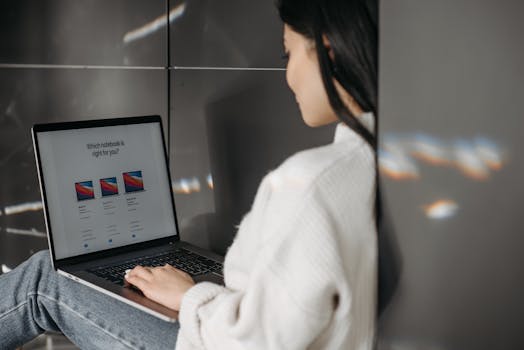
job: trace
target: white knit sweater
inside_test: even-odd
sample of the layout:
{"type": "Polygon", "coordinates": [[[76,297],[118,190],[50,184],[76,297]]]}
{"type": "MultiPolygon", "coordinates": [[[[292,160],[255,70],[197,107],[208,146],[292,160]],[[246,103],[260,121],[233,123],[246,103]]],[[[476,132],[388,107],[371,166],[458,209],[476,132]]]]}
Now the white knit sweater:
{"type": "MultiPolygon", "coordinates": [[[[259,188],[251,210],[243,219],[236,237],[226,256],[224,265],[225,287],[206,282],[195,285],[184,295],[179,316],[180,328],[176,349],[218,349],[223,350],[246,349],[354,349],[363,350],[373,348],[375,319],[377,272],[377,252],[374,213],[375,187],[375,165],[373,151],[360,137],[345,125],[338,124],[333,144],[297,153],[264,178],[259,188]]],[[[364,125],[371,129],[373,121],[373,114],[365,114],[361,117],[364,125]]]]}

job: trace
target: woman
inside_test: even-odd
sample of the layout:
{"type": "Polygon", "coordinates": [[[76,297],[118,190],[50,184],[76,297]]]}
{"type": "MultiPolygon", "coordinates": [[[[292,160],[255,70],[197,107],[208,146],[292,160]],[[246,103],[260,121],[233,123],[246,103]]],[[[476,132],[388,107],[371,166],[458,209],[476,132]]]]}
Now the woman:
{"type": "Polygon", "coordinates": [[[338,122],[334,142],[326,146],[301,152],[293,156],[263,179],[250,212],[244,217],[235,240],[228,252],[224,265],[225,287],[209,283],[195,284],[188,275],[170,266],[154,268],[137,266],[125,278],[150,298],[180,312],[180,324],[167,323],[57,275],[51,268],[47,252],[39,253],[0,279],[0,339],[2,348],[12,348],[47,330],[60,330],[81,348],[126,349],[144,348],[211,349],[371,349],[373,345],[376,296],[377,247],[374,211],[375,189],[375,139],[377,44],[376,2],[361,0],[280,0],[278,6],[284,25],[284,46],[287,59],[287,82],[294,93],[304,121],[312,127],[338,122]]]}

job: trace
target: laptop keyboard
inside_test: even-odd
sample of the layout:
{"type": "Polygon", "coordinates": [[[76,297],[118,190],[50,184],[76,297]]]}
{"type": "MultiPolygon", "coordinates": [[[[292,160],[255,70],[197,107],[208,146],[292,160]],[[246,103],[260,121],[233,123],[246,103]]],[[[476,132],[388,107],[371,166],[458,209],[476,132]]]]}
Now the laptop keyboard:
{"type": "Polygon", "coordinates": [[[177,249],[166,253],[162,253],[130,260],[117,265],[103,266],[88,270],[90,272],[100,277],[120,285],[124,285],[124,279],[125,271],[133,268],[138,265],[156,267],[168,264],[181,270],[192,276],[195,276],[211,272],[222,274],[223,265],[222,264],[182,248],[177,249]]]}

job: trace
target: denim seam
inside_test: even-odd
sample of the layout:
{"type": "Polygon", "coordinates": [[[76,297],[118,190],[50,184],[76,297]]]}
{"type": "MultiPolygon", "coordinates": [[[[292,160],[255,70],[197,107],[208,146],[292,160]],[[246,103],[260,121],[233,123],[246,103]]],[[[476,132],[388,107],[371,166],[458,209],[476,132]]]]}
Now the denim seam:
{"type": "Polygon", "coordinates": [[[28,293],[27,296],[32,296],[36,295],[36,296],[45,298],[58,304],[67,309],[71,312],[75,314],[82,319],[95,326],[95,327],[108,335],[121,343],[125,346],[131,349],[137,349],[131,344],[126,341],[115,335],[110,332],[84,316],[70,307],[66,304],[58,300],[43,294],[38,293],[28,293]]]}
{"type": "Polygon", "coordinates": [[[21,303],[12,308],[1,314],[0,315],[0,319],[2,319],[6,316],[22,307],[26,305],[27,303],[27,301],[25,301],[21,303]]]}

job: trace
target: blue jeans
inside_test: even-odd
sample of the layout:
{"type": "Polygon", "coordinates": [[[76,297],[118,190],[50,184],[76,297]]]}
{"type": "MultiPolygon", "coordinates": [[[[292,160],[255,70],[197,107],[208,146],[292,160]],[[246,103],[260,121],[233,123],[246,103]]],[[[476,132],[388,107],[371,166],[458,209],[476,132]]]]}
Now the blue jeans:
{"type": "Polygon", "coordinates": [[[83,349],[174,349],[178,332],[179,325],[162,321],[126,304],[57,274],[52,268],[48,251],[43,251],[36,254],[10,272],[0,276],[0,349],[12,349],[23,344],[46,331],[60,331],[79,347],[83,349]]]}

